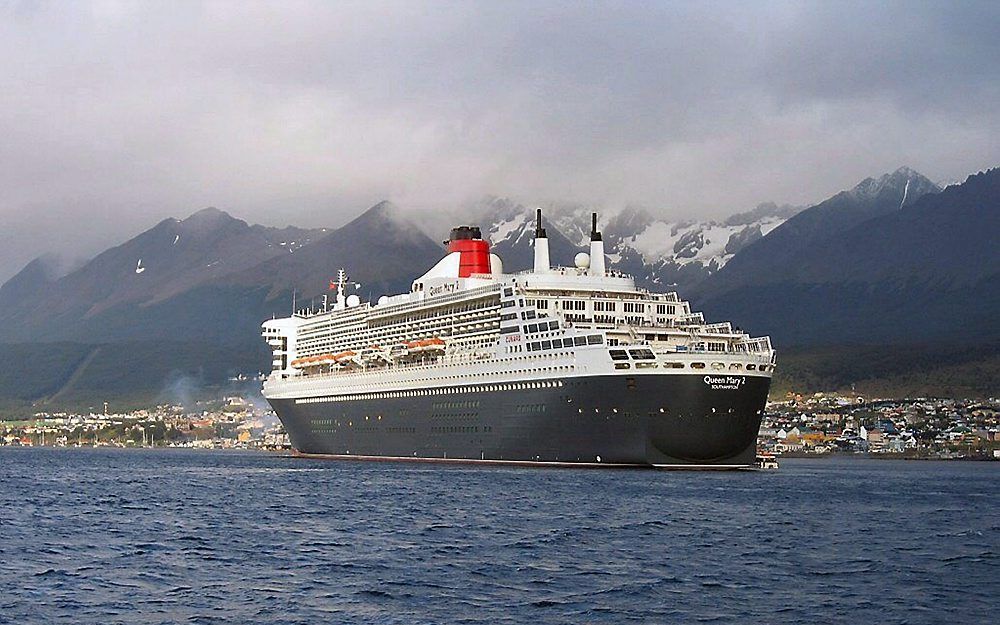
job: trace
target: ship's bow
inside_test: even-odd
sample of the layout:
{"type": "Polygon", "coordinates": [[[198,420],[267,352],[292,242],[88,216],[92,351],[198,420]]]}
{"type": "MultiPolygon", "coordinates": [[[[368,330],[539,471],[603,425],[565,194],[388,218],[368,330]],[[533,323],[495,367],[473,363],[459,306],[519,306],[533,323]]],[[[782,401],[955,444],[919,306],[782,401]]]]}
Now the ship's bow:
{"type": "Polygon", "coordinates": [[[749,466],[755,459],[757,438],[770,384],[770,377],[755,376],[705,375],[701,376],[686,376],[678,383],[662,411],[653,411],[648,424],[647,447],[647,458],[650,464],[665,466],[749,466]]]}

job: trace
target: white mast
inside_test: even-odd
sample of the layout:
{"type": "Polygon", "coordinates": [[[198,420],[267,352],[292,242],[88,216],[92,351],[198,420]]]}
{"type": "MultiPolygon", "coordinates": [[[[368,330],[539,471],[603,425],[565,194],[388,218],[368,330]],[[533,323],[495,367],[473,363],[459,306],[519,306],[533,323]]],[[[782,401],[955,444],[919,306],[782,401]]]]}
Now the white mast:
{"type": "Polygon", "coordinates": [[[345,292],[347,281],[346,271],[342,268],[338,270],[337,281],[336,310],[341,310],[346,308],[346,297],[345,292]]]}

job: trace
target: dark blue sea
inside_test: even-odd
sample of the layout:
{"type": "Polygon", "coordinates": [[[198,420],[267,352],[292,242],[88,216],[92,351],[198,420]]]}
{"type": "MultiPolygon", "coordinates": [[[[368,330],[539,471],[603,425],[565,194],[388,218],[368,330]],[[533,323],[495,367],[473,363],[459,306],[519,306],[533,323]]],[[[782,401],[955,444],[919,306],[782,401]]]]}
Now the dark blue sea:
{"type": "Polygon", "coordinates": [[[996,623],[1000,612],[1000,463],[945,463],[865,460],[786,460],[779,471],[719,473],[469,467],[312,461],[253,453],[146,450],[86,450],[0,449],[0,622],[22,624],[77,623],[695,623],[996,623]]]}

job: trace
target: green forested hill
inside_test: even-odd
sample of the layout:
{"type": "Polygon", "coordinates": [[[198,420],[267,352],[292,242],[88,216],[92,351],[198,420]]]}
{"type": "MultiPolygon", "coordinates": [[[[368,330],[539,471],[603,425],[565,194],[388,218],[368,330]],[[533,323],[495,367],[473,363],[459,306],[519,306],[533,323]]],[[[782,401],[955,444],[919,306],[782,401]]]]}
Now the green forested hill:
{"type": "MultiPolygon", "coordinates": [[[[108,400],[115,410],[149,406],[158,402],[186,402],[202,396],[215,396],[235,386],[228,379],[241,374],[252,377],[268,365],[264,346],[249,348],[191,342],[146,341],[102,344],[56,343],[10,344],[0,345],[7,357],[0,366],[0,417],[21,416],[41,411],[79,410],[98,409],[108,400]]],[[[241,390],[253,384],[241,384],[241,390]]]]}
{"type": "Polygon", "coordinates": [[[771,394],[772,399],[782,398],[786,392],[807,393],[831,391],[849,392],[882,397],[928,396],[951,397],[995,397],[1000,395],[1000,344],[986,344],[975,347],[934,345],[920,346],[846,346],[780,351],[771,394]]]}

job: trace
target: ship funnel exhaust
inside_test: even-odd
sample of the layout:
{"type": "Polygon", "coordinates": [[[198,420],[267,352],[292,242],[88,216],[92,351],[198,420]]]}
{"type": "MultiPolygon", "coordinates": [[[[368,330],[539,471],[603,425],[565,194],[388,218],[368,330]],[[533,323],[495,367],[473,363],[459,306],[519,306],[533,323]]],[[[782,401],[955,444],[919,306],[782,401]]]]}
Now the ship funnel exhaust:
{"type": "Polygon", "coordinates": [[[451,230],[448,245],[448,252],[460,252],[459,269],[459,277],[469,277],[473,274],[491,274],[492,270],[488,243],[483,240],[480,228],[472,226],[459,226],[451,230]]]}
{"type": "Polygon", "coordinates": [[[535,273],[544,273],[550,271],[550,261],[548,241],[542,220],[542,212],[541,208],[536,208],[536,223],[534,245],[534,265],[533,269],[535,273]]]}
{"type": "Polygon", "coordinates": [[[606,263],[605,258],[604,245],[600,231],[598,231],[598,215],[595,211],[592,215],[592,226],[590,250],[590,265],[588,273],[593,276],[605,276],[606,272],[606,263]]]}

